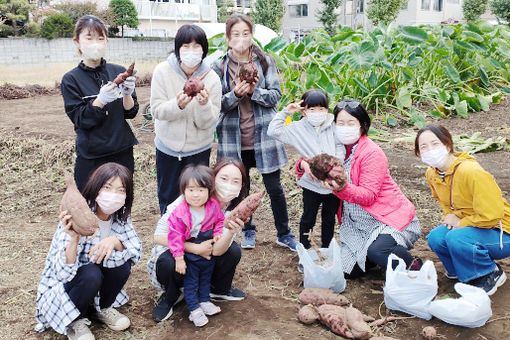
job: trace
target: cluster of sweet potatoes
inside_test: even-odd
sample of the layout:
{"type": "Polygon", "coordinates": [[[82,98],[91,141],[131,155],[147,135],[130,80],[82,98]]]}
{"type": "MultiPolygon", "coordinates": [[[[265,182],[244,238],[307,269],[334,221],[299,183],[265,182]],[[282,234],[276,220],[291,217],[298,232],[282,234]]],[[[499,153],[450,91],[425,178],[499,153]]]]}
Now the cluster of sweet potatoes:
{"type": "Polygon", "coordinates": [[[312,324],[319,321],[326,326],[333,332],[350,339],[392,340],[392,338],[383,336],[373,336],[371,327],[379,326],[389,321],[401,319],[400,317],[387,317],[377,320],[363,313],[350,305],[350,301],[344,296],[336,293],[329,289],[321,288],[305,288],[299,296],[299,302],[307,304],[300,309],[298,315],[298,319],[305,324],[312,324]]]}

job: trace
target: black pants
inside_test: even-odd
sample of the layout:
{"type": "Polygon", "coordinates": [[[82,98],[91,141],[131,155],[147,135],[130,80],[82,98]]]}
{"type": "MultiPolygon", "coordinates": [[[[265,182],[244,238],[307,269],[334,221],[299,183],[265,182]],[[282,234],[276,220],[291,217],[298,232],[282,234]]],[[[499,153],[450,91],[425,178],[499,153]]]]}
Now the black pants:
{"type": "MultiPolygon", "coordinates": [[[[237,243],[233,242],[226,252],[223,255],[216,257],[216,261],[211,279],[211,292],[217,294],[224,294],[228,293],[231,287],[236,268],[241,258],[241,249],[237,243]]],[[[184,276],[175,271],[175,260],[169,250],[160,255],[156,263],[156,273],[157,279],[165,289],[169,305],[173,305],[180,294],[180,289],[183,285],[184,276]]]]}
{"type": "Polygon", "coordinates": [[[111,162],[117,163],[127,167],[133,174],[134,170],[134,166],[133,147],[130,148],[118,153],[104,157],[93,159],[86,159],[80,156],[77,156],[75,164],[74,173],[74,178],[78,189],[81,193],[91,174],[100,166],[106,163],[111,162]]]}
{"type": "Polygon", "coordinates": [[[190,164],[201,164],[209,167],[209,161],[211,149],[206,150],[197,154],[191,156],[179,158],[168,155],[156,149],[157,188],[158,192],[158,197],[161,216],[165,213],[167,206],[175,200],[180,195],[179,186],[179,177],[184,167],[190,164]]]}
{"type": "MultiPolygon", "coordinates": [[[[270,198],[271,206],[278,238],[287,234],[291,231],[288,226],[288,215],[285,194],[280,182],[280,170],[267,174],[262,174],[263,181],[267,192],[270,198]]],[[[245,150],[241,152],[242,161],[245,167],[247,175],[249,176],[249,172],[252,167],[256,167],[255,155],[254,150],[245,150]]],[[[252,222],[252,218],[250,216],[250,220],[244,225],[243,230],[255,230],[255,226],[252,222]]],[[[248,191],[250,188],[250,178],[248,181],[248,191]]]]}
{"type": "Polygon", "coordinates": [[[121,266],[114,268],[108,268],[92,263],[81,266],[77,271],[76,275],[71,281],[64,284],[64,288],[71,300],[80,312],[82,317],[87,313],[89,306],[93,303],[94,299],[98,292],[100,297],[100,308],[108,308],[114,303],[117,296],[129,278],[131,269],[131,262],[127,261],[121,266]]]}
{"type": "Polygon", "coordinates": [[[299,236],[300,241],[306,249],[310,248],[310,242],[307,233],[309,233],[313,228],[316,222],[317,213],[320,206],[322,203],[321,220],[322,224],[321,231],[321,243],[323,248],[327,248],[334,235],[335,218],[340,204],[340,199],[333,194],[320,194],[310,190],[303,188],[303,212],[300,223],[299,236]]]}
{"type": "MultiPolygon", "coordinates": [[[[386,268],[389,255],[392,253],[403,259],[407,266],[410,266],[413,261],[414,257],[409,253],[407,249],[400,245],[398,245],[394,238],[388,234],[380,234],[369,247],[367,253],[366,270],[377,265],[383,268],[386,268]]],[[[356,278],[362,276],[364,273],[358,265],[356,264],[350,273],[345,273],[345,278],[350,279],[356,278]]]]}

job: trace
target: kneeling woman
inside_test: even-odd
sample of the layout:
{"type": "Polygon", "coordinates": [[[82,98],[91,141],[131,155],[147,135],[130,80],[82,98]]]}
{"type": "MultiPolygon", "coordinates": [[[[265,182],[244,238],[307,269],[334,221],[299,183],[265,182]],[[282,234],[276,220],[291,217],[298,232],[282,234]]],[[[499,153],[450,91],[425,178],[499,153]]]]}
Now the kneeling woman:
{"type": "Polygon", "coordinates": [[[116,163],[106,163],[94,171],[83,190],[83,195],[90,207],[95,213],[99,222],[99,232],[93,237],[81,236],[71,229],[71,216],[65,211],[60,215],[61,220],[54,235],[38,288],[36,317],[38,322],[35,330],[42,331],[50,327],[59,333],[67,335],[69,339],[95,339],[87,326],[91,322],[85,317],[89,315],[104,323],[113,330],[123,330],[130,326],[130,319],[114,309],[128,302],[128,297],[122,289],[129,277],[132,265],[140,259],[142,250],[141,242],[135,232],[129,217],[133,200],[133,184],[131,172],[125,167],[116,163]]]}
{"type": "Polygon", "coordinates": [[[433,197],[437,200],[443,211],[442,224],[431,231],[427,237],[429,246],[437,255],[445,267],[447,277],[480,287],[491,295],[505,282],[506,276],[502,269],[494,260],[510,257],[510,206],[504,198],[492,175],[483,169],[474,157],[464,152],[454,154],[452,137],[446,128],[438,125],[429,125],[418,131],[415,143],[415,154],[421,157],[422,162],[430,166],[426,173],[426,178],[431,188],[433,197]]]}

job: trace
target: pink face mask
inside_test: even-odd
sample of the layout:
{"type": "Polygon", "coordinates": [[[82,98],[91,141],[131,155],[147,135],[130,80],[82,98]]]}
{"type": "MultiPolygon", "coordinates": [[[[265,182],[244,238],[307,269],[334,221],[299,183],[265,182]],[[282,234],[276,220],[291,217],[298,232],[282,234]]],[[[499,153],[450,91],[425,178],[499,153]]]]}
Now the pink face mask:
{"type": "Polygon", "coordinates": [[[110,215],[114,213],[124,206],[126,197],[126,195],[124,194],[115,193],[103,190],[101,190],[96,198],[96,202],[103,213],[110,215]]]}
{"type": "Polygon", "coordinates": [[[232,38],[229,43],[230,47],[234,50],[239,53],[242,53],[249,49],[251,45],[251,38],[249,37],[235,37],[237,38],[232,38]]]}

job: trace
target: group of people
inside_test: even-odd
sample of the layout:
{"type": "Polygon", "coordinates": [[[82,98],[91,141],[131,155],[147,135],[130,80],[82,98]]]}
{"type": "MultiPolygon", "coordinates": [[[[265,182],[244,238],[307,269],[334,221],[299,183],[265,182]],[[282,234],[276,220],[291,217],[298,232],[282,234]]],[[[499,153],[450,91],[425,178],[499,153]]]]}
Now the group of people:
{"type": "MultiPolygon", "coordinates": [[[[321,207],[321,243],[326,248],[334,236],[336,218],[339,222],[343,272],[346,278],[357,278],[373,266],[385,267],[391,252],[403,259],[410,270],[419,270],[423,261],[409,252],[422,233],[413,205],[391,177],[387,158],[381,148],[368,137],[371,119],[360,100],[345,100],[337,103],[331,115],[328,94],[315,88],[305,92],[301,101],[287,105],[280,113],[275,109],[282,96],[275,61],[252,42],[253,26],[248,16],[235,14],[226,21],[227,53],[210,67],[202,62],[208,53],[208,42],[203,29],[193,25],[183,25],[176,34],[174,52],[154,69],[151,87],[151,107],[155,125],[157,192],[161,216],[157,224],[147,270],[154,287],[163,291],[152,313],[156,323],[168,319],[177,303],[185,298],[190,313],[189,318],[196,326],[206,325],[208,317],[222,311],[210,299],[243,300],[247,294],[232,284],[242,249],[250,249],[256,246],[256,227],[252,220],[229,219],[228,214],[250,191],[250,168],[256,168],[261,175],[270,200],[276,231],[276,243],[294,252],[298,243],[290,230],[285,194],[280,181],[280,170],[288,161],[283,143],[293,146],[301,156],[295,167],[298,183],[303,189],[303,212],[299,225],[299,240],[306,248],[310,247],[309,236],[321,207]],[[320,181],[312,173],[308,159],[324,152],[343,161],[345,172],[341,181],[320,181]],[[188,78],[200,78],[205,87],[193,97],[182,89],[188,78]],[[245,63],[253,63],[258,71],[253,83],[240,79],[240,70],[245,63]],[[209,162],[215,129],[218,137],[217,160],[211,170],[209,162]],[[287,116],[301,111],[302,119],[286,125],[287,116]],[[236,234],[242,234],[241,245],[234,241],[236,234]]],[[[115,330],[127,329],[130,319],[115,309],[129,300],[122,288],[129,278],[131,268],[142,256],[142,246],[129,217],[133,200],[133,147],[137,141],[126,120],[136,116],[138,109],[134,77],[130,76],[120,85],[111,82],[124,68],[106,62],[107,30],[98,18],[88,15],[78,19],[73,40],[83,61],[63,77],[62,88],[66,113],[74,124],[76,136],[75,182],[98,219],[99,232],[91,237],[78,235],[72,228],[72,216],[63,211],[46,260],[37,295],[37,331],[51,328],[71,339],[95,339],[88,326],[92,317],[115,330]]],[[[444,127],[429,124],[417,133],[414,152],[429,168],[425,174],[433,195],[443,210],[442,224],[431,231],[427,237],[430,246],[445,266],[447,277],[475,285],[492,295],[507,277],[495,260],[510,256],[510,207],[493,178],[468,153],[455,153],[451,135],[444,127]]]]}

